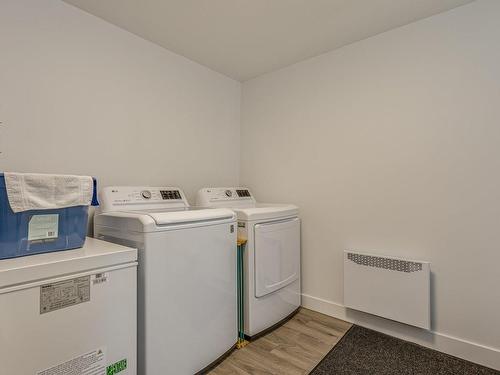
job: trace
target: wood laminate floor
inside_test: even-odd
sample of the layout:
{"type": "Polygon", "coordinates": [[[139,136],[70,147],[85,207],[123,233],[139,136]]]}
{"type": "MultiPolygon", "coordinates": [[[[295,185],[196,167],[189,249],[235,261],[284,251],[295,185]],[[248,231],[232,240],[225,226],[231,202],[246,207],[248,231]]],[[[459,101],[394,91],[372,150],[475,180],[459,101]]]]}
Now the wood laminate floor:
{"type": "Polygon", "coordinates": [[[302,308],[292,319],[268,334],[250,343],[245,347],[235,351],[223,362],[209,373],[213,375],[226,375],[230,374],[253,375],[280,375],[297,375],[308,374],[335,345],[350,328],[351,324],[310,310],[302,308]]]}

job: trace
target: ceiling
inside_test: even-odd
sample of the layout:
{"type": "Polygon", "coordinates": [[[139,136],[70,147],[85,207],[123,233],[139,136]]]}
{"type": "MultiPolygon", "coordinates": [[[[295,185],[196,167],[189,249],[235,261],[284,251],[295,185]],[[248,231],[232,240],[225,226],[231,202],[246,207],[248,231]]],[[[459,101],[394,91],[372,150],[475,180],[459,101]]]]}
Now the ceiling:
{"type": "Polygon", "coordinates": [[[470,0],[63,0],[146,39],[237,80],[243,81],[388,30],[450,9],[474,1],[470,0]]]}

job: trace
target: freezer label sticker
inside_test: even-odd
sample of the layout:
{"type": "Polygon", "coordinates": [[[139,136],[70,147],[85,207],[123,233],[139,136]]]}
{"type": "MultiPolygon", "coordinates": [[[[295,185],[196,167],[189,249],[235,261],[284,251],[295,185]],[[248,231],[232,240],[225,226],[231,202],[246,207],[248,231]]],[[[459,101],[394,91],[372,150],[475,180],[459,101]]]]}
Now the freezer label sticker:
{"type": "Polygon", "coordinates": [[[107,367],[106,375],[113,375],[118,373],[126,369],[127,369],[127,359],[123,359],[107,367]]]}
{"type": "Polygon", "coordinates": [[[96,285],[104,283],[108,281],[108,273],[99,273],[92,276],[92,285],[96,285]]]}
{"type": "Polygon", "coordinates": [[[58,230],[59,214],[45,214],[43,215],[33,215],[30,220],[28,226],[28,241],[36,241],[54,239],[58,238],[58,230]]]}
{"type": "Polygon", "coordinates": [[[37,372],[37,375],[106,375],[106,357],[105,348],[100,348],[79,356],[68,361],[57,365],[45,370],[37,372]]]}
{"type": "Polygon", "coordinates": [[[52,311],[57,310],[82,303],[90,301],[90,276],[85,276],[48,284],[40,286],[40,314],[44,314],[52,311]]]}

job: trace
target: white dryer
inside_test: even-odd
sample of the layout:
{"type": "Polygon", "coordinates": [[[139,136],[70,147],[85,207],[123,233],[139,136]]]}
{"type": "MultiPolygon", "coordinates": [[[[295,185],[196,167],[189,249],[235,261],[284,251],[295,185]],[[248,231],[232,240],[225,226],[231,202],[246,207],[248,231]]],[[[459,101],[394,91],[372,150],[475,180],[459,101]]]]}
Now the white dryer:
{"type": "Polygon", "coordinates": [[[236,278],[236,218],[233,211],[226,209],[191,209],[183,193],[179,188],[159,187],[106,187],[100,193],[101,211],[94,218],[94,231],[97,238],[138,248],[138,373],[142,375],[190,375],[203,371],[235,346],[237,335],[236,278]]]}
{"type": "Polygon", "coordinates": [[[244,305],[244,316],[245,336],[254,337],[272,328],[295,312],[301,306],[300,252],[300,220],[298,216],[298,209],[295,205],[265,204],[257,203],[247,188],[204,188],[199,191],[197,197],[197,205],[203,207],[222,207],[231,208],[238,216],[238,236],[247,240],[244,261],[245,278],[244,305]]]}

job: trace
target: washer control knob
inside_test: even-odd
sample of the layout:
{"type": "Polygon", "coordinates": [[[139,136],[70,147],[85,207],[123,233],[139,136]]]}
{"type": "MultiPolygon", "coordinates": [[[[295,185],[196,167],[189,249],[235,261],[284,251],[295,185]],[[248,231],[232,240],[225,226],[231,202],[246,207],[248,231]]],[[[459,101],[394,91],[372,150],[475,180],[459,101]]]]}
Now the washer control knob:
{"type": "Polygon", "coordinates": [[[151,193],[149,190],[145,190],[141,192],[141,196],[145,199],[151,199],[152,194],[151,193]]]}
{"type": "Polygon", "coordinates": [[[232,197],[232,191],[230,190],[225,190],[225,195],[228,197],[232,197]]]}

